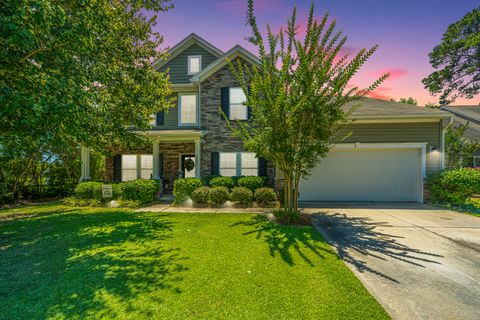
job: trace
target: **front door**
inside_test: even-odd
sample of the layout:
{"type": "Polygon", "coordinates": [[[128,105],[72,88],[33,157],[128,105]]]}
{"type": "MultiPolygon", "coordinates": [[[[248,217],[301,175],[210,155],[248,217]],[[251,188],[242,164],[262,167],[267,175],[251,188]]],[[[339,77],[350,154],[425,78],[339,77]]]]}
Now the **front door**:
{"type": "Polygon", "coordinates": [[[186,178],[189,177],[195,177],[195,164],[196,166],[195,160],[195,156],[193,155],[181,155],[181,172],[182,176],[186,178]]]}

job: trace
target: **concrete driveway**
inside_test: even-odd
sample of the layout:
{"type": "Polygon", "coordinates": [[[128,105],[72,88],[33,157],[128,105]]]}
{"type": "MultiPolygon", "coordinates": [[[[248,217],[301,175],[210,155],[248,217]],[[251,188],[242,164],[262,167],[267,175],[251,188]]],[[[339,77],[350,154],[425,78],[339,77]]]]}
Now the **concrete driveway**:
{"type": "Polygon", "coordinates": [[[337,251],[339,255],[390,314],[394,319],[480,319],[480,217],[474,217],[469,215],[418,204],[398,203],[342,203],[328,204],[323,203],[306,205],[305,212],[318,213],[313,220],[315,226],[325,237],[337,251]]]}

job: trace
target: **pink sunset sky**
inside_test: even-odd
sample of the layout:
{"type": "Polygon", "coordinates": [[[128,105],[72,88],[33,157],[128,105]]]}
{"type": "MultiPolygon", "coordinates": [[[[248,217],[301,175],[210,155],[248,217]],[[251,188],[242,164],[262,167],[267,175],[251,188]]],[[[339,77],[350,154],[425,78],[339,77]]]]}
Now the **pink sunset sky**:
{"type": "MultiPolygon", "coordinates": [[[[429,102],[438,103],[438,97],[433,97],[424,88],[421,80],[434,70],[428,62],[428,54],[440,41],[449,24],[459,20],[467,13],[479,5],[479,1],[473,0],[324,0],[315,2],[315,14],[318,19],[328,10],[332,19],[336,19],[338,28],[343,30],[348,37],[345,50],[354,53],[361,48],[368,48],[376,44],[380,46],[376,53],[364,66],[358,75],[353,79],[353,83],[362,86],[368,85],[382,74],[389,71],[391,77],[378,89],[372,93],[373,97],[384,99],[411,97],[416,98],[421,106],[429,102]]],[[[166,46],[173,46],[193,31],[225,52],[237,43],[256,53],[255,48],[244,39],[249,35],[249,28],[245,23],[246,0],[198,0],[194,1],[174,0],[175,9],[158,15],[155,30],[160,32],[164,37],[166,46]]],[[[267,21],[275,31],[285,25],[294,5],[297,5],[297,22],[300,34],[305,31],[305,26],[311,1],[262,0],[256,2],[256,10],[259,24],[264,28],[267,21]]],[[[453,104],[460,105],[479,105],[480,97],[476,95],[474,99],[459,99],[453,104]]]]}

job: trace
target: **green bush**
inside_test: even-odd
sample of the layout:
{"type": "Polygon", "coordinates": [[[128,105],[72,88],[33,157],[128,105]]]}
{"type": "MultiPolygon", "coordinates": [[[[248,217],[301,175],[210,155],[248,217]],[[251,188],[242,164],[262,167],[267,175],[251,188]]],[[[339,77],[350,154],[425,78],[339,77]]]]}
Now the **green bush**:
{"type": "Polygon", "coordinates": [[[102,187],[103,183],[99,182],[82,182],[77,185],[74,190],[74,194],[76,198],[85,199],[96,199],[101,200],[103,199],[102,194],[102,187]]]}
{"type": "Polygon", "coordinates": [[[212,187],[225,187],[229,189],[234,187],[234,181],[232,178],[232,177],[223,176],[219,176],[211,179],[209,185],[212,187]]]}
{"type": "Polygon", "coordinates": [[[195,189],[202,187],[203,185],[200,179],[196,178],[182,178],[180,179],[176,179],[174,183],[174,188],[173,193],[175,197],[175,203],[178,204],[183,202],[189,198],[191,198],[193,193],[195,189]]]}
{"type": "Polygon", "coordinates": [[[227,201],[229,199],[229,195],[228,190],[227,188],[223,186],[218,186],[220,187],[214,187],[210,189],[209,196],[210,204],[215,205],[220,205],[227,201]]]}
{"type": "Polygon", "coordinates": [[[201,180],[205,186],[209,186],[210,184],[210,182],[213,178],[220,177],[220,175],[206,175],[208,176],[203,176],[201,179],[201,180]]]}
{"type": "Polygon", "coordinates": [[[205,186],[204,187],[196,188],[191,197],[195,204],[208,204],[209,202],[209,198],[210,188],[205,186]]]}
{"type": "Polygon", "coordinates": [[[242,177],[238,179],[238,186],[247,188],[253,192],[257,189],[263,187],[265,184],[265,179],[264,177],[252,176],[245,176],[247,177],[242,177]]]}
{"type": "Polygon", "coordinates": [[[137,200],[126,200],[120,199],[117,201],[118,207],[129,208],[137,208],[141,206],[142,204],[143,203],[137,200]]]}
{"type": "Polygon", "coordinates": [[[119,183],[119,187],[121,191],[121,200],[128,200],[137,201],[143,204],[154,201],[159,187],[158,182],[154,180],[150,180],[138,179],[119,183]]]}
{"type": "Polygon", "coordinates": [[[263,207],[265,206],[269,206],[277,201],[277,196],[275,192],[272,188],[259,188],[255,191],[254,198],[258,205],[263,207]]]}
{"type": "Polygon", "coordinates": [[[480,170],[469,168],[463,168],[456,170],[444,171],[434,174],[428,178],[427,182],[430,188],[432,201],[437,202],[454,204],[455,205],[463,205],[472,194],[480,193],[480,170]]]}
{"type": "Polygon", "coordinates": [[[253,201],[253,193],[250,189],[243,187],[234,187],[230,195],[230,199],[235,202],[237,202],[244,205],[250,205],[253,201]]]}

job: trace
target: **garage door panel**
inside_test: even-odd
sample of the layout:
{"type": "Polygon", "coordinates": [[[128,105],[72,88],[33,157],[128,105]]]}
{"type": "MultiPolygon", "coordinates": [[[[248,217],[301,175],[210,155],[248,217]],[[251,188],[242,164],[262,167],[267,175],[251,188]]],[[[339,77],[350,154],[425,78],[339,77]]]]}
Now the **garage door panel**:
{"type": "Polygon", "coordinates": [[[307,201],[418,201],[421,175],[421,154],[419,149],[398,149],[384,150],[371,149],[367,150],[332,150],[329,154],[317,167],[312,170],[312,175],[300,183],[300,200],[307,201]]]}

